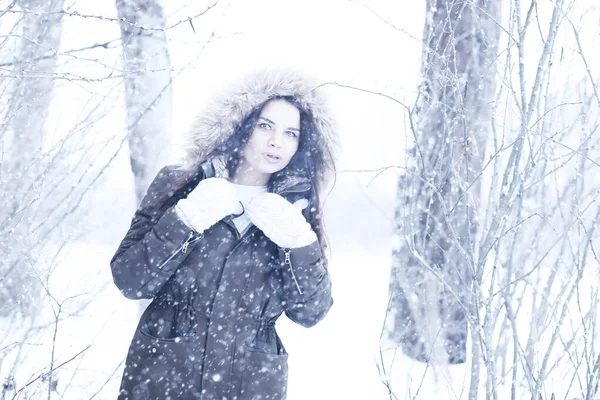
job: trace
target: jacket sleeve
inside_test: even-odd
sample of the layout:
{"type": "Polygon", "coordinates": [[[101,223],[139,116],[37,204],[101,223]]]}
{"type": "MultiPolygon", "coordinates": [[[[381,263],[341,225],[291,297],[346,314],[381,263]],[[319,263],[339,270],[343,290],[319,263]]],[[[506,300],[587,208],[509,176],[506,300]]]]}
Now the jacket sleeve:
{"type": "Polygon", "coordinates": [[[174,273],[181,262],[187,255],[187,247],[197,234],[180,220],[173,207],[173,174],[169,167],[165,167],[159,173],[150,186],[139,208],[134,215],[131,225],[110,263],[114,282],[124,296],[131,299],[152,298],[174,273]]]}
{"type": "Polygon", "coordinates": [[[282,263],[283,297],[285,314],[293,321],[305,327],[311,327],[323,319],[333,304],[331,292],[331,282],[318,241],[305,247],[290,249],[280,249],[280,259],[282,263]]]}

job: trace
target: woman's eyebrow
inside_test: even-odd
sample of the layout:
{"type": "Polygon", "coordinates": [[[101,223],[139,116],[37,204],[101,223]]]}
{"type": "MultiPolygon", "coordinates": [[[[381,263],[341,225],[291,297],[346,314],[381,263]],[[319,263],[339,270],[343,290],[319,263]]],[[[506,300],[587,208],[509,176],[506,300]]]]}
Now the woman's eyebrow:
{"type": "Polygon", "coordinates": [[[260,116],[259,119],[265,120],[265,121],[274,125],[276,124],[271,120],[265,117],[260,116]]]}

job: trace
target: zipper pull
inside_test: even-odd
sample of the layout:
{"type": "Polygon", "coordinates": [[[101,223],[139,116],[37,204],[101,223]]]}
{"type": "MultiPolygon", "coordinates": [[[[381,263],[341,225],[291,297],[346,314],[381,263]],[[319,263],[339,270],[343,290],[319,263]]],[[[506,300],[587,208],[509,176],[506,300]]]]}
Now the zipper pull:
{"type": "Polygon", "coordinates": [[[288,249],[284,249],[285,258],[284,263],[290,266],[291,268],[291,263],[290,250],[288,249]]]}
{"type": "Polygon", "coordinates": [[[194,233],[190,231],[190,234],[184,243],[169,257],[157,267],[161,271],[165,265],[177,255],[180,251],[184,253],[186,253],[189,245],[193,240],[194,233]]]}
{"type": "Polygon", "coordinates": [[[184,243],[182,246],[181,251],[184,253],[186,253],[190,242],[193,237],[193,233],[190,233],[189,237],[188,238],[184,243]]]}
{"type": "Polygon", "coordinates": [[[291,252],[289,248],[285,248],[284,251],[285,256],[284,260],[284,264],[288,265],[294,282],[297,289],[300,295],[303,295],[303,292],[301,288],[295,275],[293,267],[291,261],[291,252]]]}

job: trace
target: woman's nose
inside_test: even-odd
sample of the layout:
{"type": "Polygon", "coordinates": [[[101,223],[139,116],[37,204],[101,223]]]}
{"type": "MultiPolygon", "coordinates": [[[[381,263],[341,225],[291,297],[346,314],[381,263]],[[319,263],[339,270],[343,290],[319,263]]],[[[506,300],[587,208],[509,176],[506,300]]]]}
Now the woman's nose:
{"type": "Polygon", "coordinates": [[[281,145],[281,139],[280,135],[276,132],[273,132],[273,133],[269,139],[269,143],[268,141],[269,146],[279,148],[281,145]]]}

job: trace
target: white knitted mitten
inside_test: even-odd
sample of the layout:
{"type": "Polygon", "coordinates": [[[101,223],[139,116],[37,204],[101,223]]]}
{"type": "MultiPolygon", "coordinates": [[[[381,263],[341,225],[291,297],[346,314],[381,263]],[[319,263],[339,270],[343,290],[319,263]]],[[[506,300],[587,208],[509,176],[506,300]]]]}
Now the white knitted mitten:
{"type": "Polygon", "coordinates": [[[304,198],[298,201],[293,205],[281,196],[273,193],[262,193],[252,198],[245,206],[245,212],[251,221],[269,238],[277,245],[284,248],[297,248],[306,246],[312,244],[317,240],[317,236],[302,214],[301,209],[304,204],[304,208],[308,203],[304,198]]]}
{"type": "Polygon", "coordinates": [[[177,214],[184,223],[199,233],[201,233],[228,215],[235,214],[242,214],[243,208],[237,197],[236,190],[233,184],[222,178],[209,178],[201,181],[195,189],[190,193],[186,199],[182,199],[176,204],[176,210],[177,214]]]}

